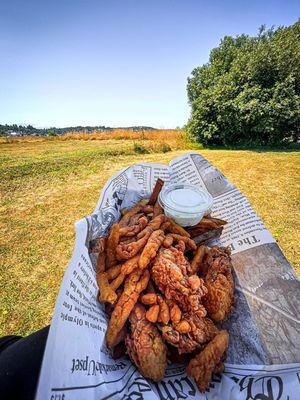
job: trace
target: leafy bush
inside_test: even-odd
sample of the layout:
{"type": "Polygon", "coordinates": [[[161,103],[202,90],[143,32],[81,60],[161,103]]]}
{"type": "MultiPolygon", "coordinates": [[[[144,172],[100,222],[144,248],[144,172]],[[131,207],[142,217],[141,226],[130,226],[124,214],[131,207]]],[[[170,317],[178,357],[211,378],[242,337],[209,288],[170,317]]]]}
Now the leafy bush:
{"type": "Polygon", "coordinates": [[[149,150],[143,145],[135,142],[134,145],[134,152],[138,154],[149,154],[149,150]]]}
{"type": "Polygon", "coordinates": [[[266,30],[263,26],[256,37],[242,35],[235,37],[225,36],[218,47],[211,51],[208,63],[195,69],[188,81],[187,89],[189,101],[192,108],[191,116],[187,126],[189,134],[205,145],[215,144],[220,145],[237,145],[244,144],[253,145],[280,144],[299,140],[300,122],[300,21],[289,27],[266,30]]]}
{"type": "Polygon", "coordinates": [[[172,150],[169,144],[168,144],[164,142],[161,144],[161,152],[165,153],[170,151],[172,150]]]}

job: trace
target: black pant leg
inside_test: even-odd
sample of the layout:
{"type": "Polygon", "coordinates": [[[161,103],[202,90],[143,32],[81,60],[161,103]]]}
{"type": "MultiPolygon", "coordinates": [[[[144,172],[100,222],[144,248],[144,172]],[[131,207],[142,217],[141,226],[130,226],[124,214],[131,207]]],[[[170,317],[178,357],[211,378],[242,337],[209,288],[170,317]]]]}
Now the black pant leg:
{"type": "Polygon", "coordinates": [[[5,344],[0,353],[0,400],[33,400],[35,395],[41,364],[49,329],[49,326],[48,326],[24,338],[12,337],[8,337],[0,339],[0,345],[2,341],[5,344]]]}

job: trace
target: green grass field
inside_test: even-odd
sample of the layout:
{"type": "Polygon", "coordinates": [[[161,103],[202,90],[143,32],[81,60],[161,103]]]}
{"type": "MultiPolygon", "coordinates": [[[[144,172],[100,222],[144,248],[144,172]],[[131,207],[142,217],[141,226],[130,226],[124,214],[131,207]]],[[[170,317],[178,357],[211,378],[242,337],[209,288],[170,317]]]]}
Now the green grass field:
{"type": "MultiPolygon", "coordinates": [[[[133,140],[51,140],[5,143],[0,143],[1,226],[0,283],[1,296],[0,303],[0,335],[9,334],[28,334],[50,323],[54,304],[65,269],[72,252],[74,237],[74,222],[92,212],[105,181],[114,173],[120,169],[131,164],[144,161],[165,163],[187,150],[178,150],[178,146],[171,146],[173,150],[167,153],[162,153],[159,146],[151,148],[150,154],[135,154],[133,140]]],[[[300,273],[299,258],[299,180],[300,158],[297,152],[271,152],[220,150],[199,150],[199,152],[218,168],[246,195],[257,212],[278,242],[290,262],[300,273]]],[[[145,141],[144,145],[149,147],[149,141],[145,141]]]]}

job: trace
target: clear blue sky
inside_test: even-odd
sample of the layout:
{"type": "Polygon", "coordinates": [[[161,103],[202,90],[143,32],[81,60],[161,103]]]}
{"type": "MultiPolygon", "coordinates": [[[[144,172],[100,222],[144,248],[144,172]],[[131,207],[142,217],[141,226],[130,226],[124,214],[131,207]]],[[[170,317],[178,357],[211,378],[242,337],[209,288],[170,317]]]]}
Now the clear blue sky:
{"type": "Polygon", "coordinates": [[[197,0],[159,0],[105,0],[0,0],[0,123],[15,123],[32,124],[38,127],[84,125],[98,125],[117,126],[146,125],[162,128],[181,126],[185,123],[189,115],[186,92],[186,81],[193,68],[207,62],[210,50],[218,44],[223,36],[245,33],[255,35],[261,23],[269,26],[288,25],[295,23],[300,14],[300,2],[295,0],[230,0],[197,0]]]}

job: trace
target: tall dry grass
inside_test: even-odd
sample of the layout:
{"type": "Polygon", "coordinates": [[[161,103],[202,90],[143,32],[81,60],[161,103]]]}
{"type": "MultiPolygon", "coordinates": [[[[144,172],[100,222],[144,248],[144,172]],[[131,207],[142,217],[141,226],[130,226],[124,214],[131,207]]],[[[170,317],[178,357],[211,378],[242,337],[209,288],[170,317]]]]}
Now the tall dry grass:
{"type": "Polygon", "coordinates": [[[0,143],[36,142],[51,141],[67,141],[80,140],[87,141],[96,140],[107,141],[111,140],[116,141],[130,141],[134,142],[134,148],[145,148],[145,153],[166,152],[171,150],[175,150],[191,148],[191,144],[184,130],[167,129],[134,131],[120,128],[107,131],[95,131],[91,133],[85,132],[73,132],[56,136],[46,137],[32,137],[0,138],[0,143]]]}
{"type": "Polygon", "coordinates": [[[0,137],[0,143],[14,143],[26,141],[30,142],[34,141],[53,140],[107,140],[111,139],[116,140],[159,140],[180,139],[185,136],[185,132],[182,130],[169,129],[153,130],[148,130],[136,131],[119,128],[115,129],[106,131],[98,131],[96,130],[91,133],[85,132],[76,132],[76,131],[60,135],[54,136],[37,136],[15,137],[0,137]]]}
{"type": "Polygon", "coordinates": [[[106,140],[110,139],[119,140],[156,140],[160,141],[173,140],[177,140],[182,138],[186,134],[181,130],[173,130],[169,129],[155,130],[148,130],[136,131],[119,128],[120,129],[114,129],[110,131],[95,131],[91,133],[74,132],[62,135],[60,137],[61,140],[71,140],[75,139],[84,140],[106,140]]]}

